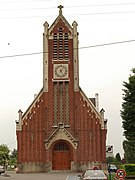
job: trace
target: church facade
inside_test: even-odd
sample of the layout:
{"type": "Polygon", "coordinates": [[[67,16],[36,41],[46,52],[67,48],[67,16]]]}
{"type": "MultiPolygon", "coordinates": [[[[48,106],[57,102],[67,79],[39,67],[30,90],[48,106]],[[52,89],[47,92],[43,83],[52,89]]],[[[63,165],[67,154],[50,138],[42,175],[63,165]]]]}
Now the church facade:
{"type": "Polygon", "coordinates": [[[18,160],[17,164],[18,168],[18,172],[22,173],[27,172],[47,172],[53,170],[61,170],[82,171],[88,168],[92,168],[95,166],[99,166],[102,170],[106,165],[106,140],[107,128],[106,126],[107,122],[104,116],[104,110],[98,111],[98,99],[96,94],[96,98],[91,99],[87,97],[79,85],[79,76],[78,39],[77,24],[74,20],[72,27],[62,14],[62,7],[60,4],[59,9],[59,14],[50,27],[47,22],[44,23],[43,44],[43,87],[28,108],[24,113],[20,110],[18,111],[19,115],[19,119],[16,123],[17,146],[18,156],[18,160]]]}

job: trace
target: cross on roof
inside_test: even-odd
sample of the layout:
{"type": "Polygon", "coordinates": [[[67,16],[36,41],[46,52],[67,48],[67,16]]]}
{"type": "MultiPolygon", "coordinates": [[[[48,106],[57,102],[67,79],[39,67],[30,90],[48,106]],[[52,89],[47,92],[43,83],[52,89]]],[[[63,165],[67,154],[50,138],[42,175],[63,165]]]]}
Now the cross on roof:
{"type": "Polygon", "coordinates": [[[61,16],[62,12],[62,8],[64,8],[64,6],[60,5],[58,6],[59,10],[59,13],[61,16]]]}

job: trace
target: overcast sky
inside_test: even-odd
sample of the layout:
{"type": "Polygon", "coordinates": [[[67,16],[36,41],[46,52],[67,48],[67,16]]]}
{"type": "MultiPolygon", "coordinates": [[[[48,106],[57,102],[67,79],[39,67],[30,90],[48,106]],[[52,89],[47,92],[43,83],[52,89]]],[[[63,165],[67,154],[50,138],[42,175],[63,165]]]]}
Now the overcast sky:
{"type": "Polygon", "coordinates": [[[16,135],[15,122],[18,118],[18,110],[21,109],[24,113],[33,100],[35,94],[39,92],[43,85],[42,80],[42,59],[43,41],[43,25],[46,20],[50,26],[58,15],[58,10],[57,6],[61,3],[64,7],[63,14],[71,25],[74,20],[78,23],[79,41],[79,60],[80,82],[80,86],[88,97],[95,97],[95,93],[99,93],[99,107],[105,109],[105,118],[108,119],[108,124],[107,145],[114,145],[114,153],[115,155],[118,151],[123,157],[122,142],[124,138],[123,136],[122,121],[120,116],[120,112],[122,100],[122,95],[123,81],[128,81],[129,74],[131,74],[131,69],[135,67],[135,13],[135,2],[132,0],[85,0],[81,1],[77,0],[63,0],[59,1],[55,0],[0,0],[0,144],[7,144],[10,149],[16,148],[16,135]]]}

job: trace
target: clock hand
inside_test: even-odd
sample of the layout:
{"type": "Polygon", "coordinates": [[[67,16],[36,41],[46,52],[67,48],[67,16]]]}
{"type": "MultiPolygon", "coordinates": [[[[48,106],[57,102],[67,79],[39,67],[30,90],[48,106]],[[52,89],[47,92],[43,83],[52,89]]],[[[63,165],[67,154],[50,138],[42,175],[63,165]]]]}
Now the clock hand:
{"type": "Polygon", "coordinates": [[[63,66],[61,72],[62,70],[62,76],[64,72],[63,71],[64,67],[63,66]]]}
{"type": "Polygon", "coordinates": [[[64,67],[62,65],[60,68],[60,74],[63,75],[64,71],[63,73],[64,67]]]}
{"type": "Polygon", "coordinates": [[[62,69],[60,67],[60,74],[62,74],[62,69]]]}

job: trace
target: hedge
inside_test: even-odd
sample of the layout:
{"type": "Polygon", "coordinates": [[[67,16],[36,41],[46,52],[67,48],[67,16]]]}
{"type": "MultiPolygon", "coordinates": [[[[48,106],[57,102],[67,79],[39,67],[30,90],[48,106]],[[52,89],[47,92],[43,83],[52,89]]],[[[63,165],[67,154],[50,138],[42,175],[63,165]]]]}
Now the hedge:
{"type": "Polygon", "coordinates": [[[135,175],[135,164],[125,164],[120,167],[125,170],[128,177],[129,174],[130,175],[135,175]]]}

